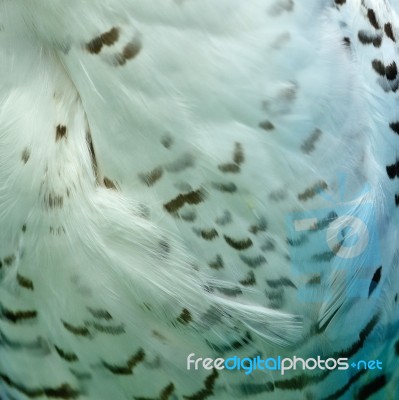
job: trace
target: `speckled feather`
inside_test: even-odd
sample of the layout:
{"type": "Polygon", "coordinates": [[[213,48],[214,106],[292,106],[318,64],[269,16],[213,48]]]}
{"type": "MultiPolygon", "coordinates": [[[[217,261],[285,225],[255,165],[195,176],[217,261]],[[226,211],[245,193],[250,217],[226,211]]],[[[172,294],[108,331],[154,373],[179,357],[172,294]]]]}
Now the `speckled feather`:
{"type": "Polygon", "coordinates": [[[397,5],[383,0],[251,0],[166,0],[158,3],[148,0],[87,0],[53,1],[0,0],[0,398],[9,399],[51,398],[91,400],[318,399],[396,399],[399,395],[398,278],[398,238],[399,172],[398,57],[399,23],[397,5]],[[292,250],[308,241],[305,234],[297,240],[287,233],[286,218],[290,213],[323,208],[329,216],[340,196],[342,190],[339,173],[346,174],[345,198],[362,197],[352,208],[372,203],[373,213],[362,215],[367,221],[375,216],[381,264],[370,270],[366,255],[352,269],[343,271],[340,258],[315,246],[309,249],[309,260],[320,266],[317,274],[293,272],[292,250]],[[186,356],[192,352],[199,356],[276,356],[380,358],[385,370],[365,373],[306,371],[294,371],[284,376],[271,372],[186,371],[186,356]],[[361,296],[351,296],[359,276],[366,283],[361,296]],[[300,292],[309,286],[313,301],[301,301],[300,292]]]}

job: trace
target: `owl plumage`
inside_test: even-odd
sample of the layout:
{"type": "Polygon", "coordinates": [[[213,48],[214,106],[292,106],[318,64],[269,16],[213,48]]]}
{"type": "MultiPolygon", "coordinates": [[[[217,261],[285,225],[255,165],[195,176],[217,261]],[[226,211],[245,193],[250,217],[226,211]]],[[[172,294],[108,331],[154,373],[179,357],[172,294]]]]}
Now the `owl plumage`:
{"type": "Polygon", "coordinates": [[[54,1],[0,0],[0,398],[8,399],[50,398],[91,400],[318,399],[395,399],[399,396],[398,278],[398,170],[399,118],[396,108],[399,80],[396,61],[399,20],[395,3],[381,0],[309,0],[305,2],[290,0],[168,0],[156,3],[150,0],[54,1]],[[187,370],[187,357],[193,353],[197,357],[312,357],[380,360],[384,369],[311,370],[269,371],[187,370]],[[345,256],[358,244],[345,230],[348,216],[367,234],[368,241],[354,258],[345,256]]]}

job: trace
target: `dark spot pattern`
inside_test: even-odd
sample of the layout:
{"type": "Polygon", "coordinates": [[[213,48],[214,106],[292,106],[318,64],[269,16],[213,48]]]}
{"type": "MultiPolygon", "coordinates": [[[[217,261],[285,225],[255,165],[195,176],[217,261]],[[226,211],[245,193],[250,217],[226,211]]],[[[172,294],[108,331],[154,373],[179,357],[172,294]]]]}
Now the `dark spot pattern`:
{"type": "Polygon", "coordinates": [[[172,383],[170,383],[161,391],[159,397],[155,398],[139,397],[135,396],[134,399],[137,400],[169,400],[174,392],[175,390],[175,385],[172,383]]]}
{"type": "Polygon", "coordinates": [[[80,396],[80,392],[76,389],[72,388],[69,384],[66,383],[56,387],[33,388],[29,388],[22,384],[14,381],[7,375],[3,373],[0,373],[0,379],[10,387],[30,398],[36,398],[45,397],[53,399],[76,399],[80,396]]]}
{"type": "Polygon", "coordinates": [[[117,190],[117,187],[115,183],[110,179],[108,177],[104,177],[103,179],[103,183],[106,188],[109,189],[113,190],[117,190]]]}
{"type": "Polygon", "coordinates": [[[267,261],[265,257],[261,254],[259,255],[253,256],[253,257],[245,255],[240,255],[240,259],[248,266],[252,268],[256,268],[266,263],[267,261]]]}
{"type": "Polygon", "coordinates": [[[2,305],[0,305],[0,307],[1,317],[9,322],[15,324],[23,322],[32,320],[37,318],[38,312],[34,310],[13,311],[6,308],[2,305]]]}
{"type": "Polygon", "coordinates": [[[104,45],[107,46],[111,46],[117,42],[119,37],[119,29],[114,27],[112,29],[95,38],[88,43],[86,44],[86,48],[89,53],[94,54],[99,54],[101,51],[104,45]]]}
{"type": "Polygon", "coordinates": [[[134,355],[129,358],[125,364],[121,365],[117,365],[106,363],[108,362],[103,361],[103,366],[113,374],[116,375],[133,375],[133,371],[136,366],[140,363],[144,361],[145,357],[145,353],[143,349],[140,348],[134,355]]]}
{"type": "Polygon", "coordinates": [[[302,193],[298,194],[298,199],[303,202],[309,200],[313,198],[318,194],[328,188],[328,187],[327,183],[323,181],[320,181],[316,183],[311,187],[307,189],[302,193]]]}
{"type": "Polygon", "coordinates": [[[158,167],[147,173],[143,173],[139,174],[139,177],[141,181],[145,184],[150,187],[154,185],[162,177],[163,173],[163,169],[162,167],[158,167]]]}
{"type": "Polygon", "coordinates": [[[62,125],[59,124],[56,128],[56,142],[57,142],[63,138],[66,138],[67,136],[67,130],[66,126],[62,125]]]}
{"type": "Polygon", "coordinates": [[[213,369],[211,374],[207,377],[205,378],[203,388],[197,392],[191,395],[185,395],[182,397],[186,400],[204,400],[208,398],[209,397],[213,396],[214,392],[215,382],[219,375],[218,370],[214,369],[213,369]]]}
{"type": "Polygon", "coordinates": [[[66,330],[77,336],[87,337],[91,337],[91,335],[89,329],[85,326],[74,326],[64,321],[61,321],[66,330]]]}
{"type": "Polygon", "coordinates": [[[284,277],[282,278],[281,278],[273,280],[266,280],[266,282],[268,285],[270,287],[274,289],[282,287],[287,287],[296,288],[295,284],[288,278],[284,277]]]}
{"type": "Polygon", "coordinates": [[[382,389],[388,382],[385,374],[383,374],[376,377],[370,382],[369,382],[362,387],[359,391],[359,392],[357,396],[357,400],[366,400],[382,389]]]}
{"type": "Polygon", "coordinates": [[[190,311],[186,308],[184,308],[181,313],[177,319],[177,321],[184,325],[186,325],[192,321],[192,317],[190,311]]]}
{"type": "Polygon", "coordinates": [[[315,150],[315,146],[316,142],[321,138],[322,132],[320,129],[316,128],[310,135],[303,143],[301,146],[301,151],[306,154],[309,154],[315,150]]]}
{"type": "Polygon", "coordinates": [[[103,309],[95,309],[88,307],[87,308],[88,310],[93,317],[99,319],[107,320],[107,321],[112,319],[112,318],[111,314],[107,311],[103,309]]]}
{"type": "Polygon", "coordinates": [[[62,195],[55,194],[53,193],[49,193],[46,197],[45,195],[44,201],[46,208],[53,209],[59,209],[63,208],[63,204],[64,200],[62,195]]]}
{"type": "Polygon", "coordinates": [[[204,201],[205,196],[202,190],[195,190],[197,191],[192,191],[188,193],[180,194],[176,197],[168,202],[169,203],[164,204],[164,208],[170,213],[174,213],[184,206],[185,204],[196,205],[204,201]]]}
{"type": "Polygon", "coordinates": [[[362,30],[361,29],[358,33],[358,38],[361,43],[365,45],[372,44],[373,44],[374,47],[378,48],[381,46],[382,40],[382,35],[378,33],[373,33],[368,31],[362,30]]]}
{"type": "Polygon", "coordinates": [[[73,353],[67,352],[63,350],[59,347],[55,345],[54,347],[59,356],[63,359],[68,362],[74,362],[78,361],[78,357],[73,353]]]}
{"type": "Polygon", "coordinates": [[[380,266],[375,272],[370,283],[368,297],[370,297],[377,287],[381,279],[382,266],[380,266]]]}
{"type": "Polygon", "coordinates": [[[216,229],[211,229],[207,230],[201,230],[197,233],[199,233],[199,236],[208,241],[211,241],[218,237],[219,235],[216,229]]]}
{"type": "Polygon", "coordinates": [[[33,281],[25,277],[18,273],[16,277],[17,281],[20,286],[24,288],[33,291],[34,289],[33,281]]]}
{"type": "Polygon", "coordinates": [[[253,244],[252,240],[250,238],[240,239],[236,239],[226,235],[224,235],[224,238],[227,244],[231,247],[237,250],[245,250],[251,247],[253,244]]]}
{"type": "Polygon", "coordinates": [[[376,29],[380,29],[379,23],[378,23],[376,15],[373,9],[368,9],[367,14],[367,16],[371,25],[376,29]]]}
{"type": "Polygon", "coordinates": [[[240,167],[245,160],[245,157],[242,144],[236,141],[233,153],[233,162],[230,162],[218,165],[218,168],[221,172],[226,173],[239,173],[240,171],[240,167]]]}
{"type": "Polygon", "coordinates": [[[28,161],[30,157],[30,150],[28,148],[24,148],[21,155],[21,159],[24,164],[26,164],[28,161]]]}
{"type": "Polygon", "coordinates": [[[389,22],[384,25],[384,31],[388,38],[390,38],[393,42],[397,42],[396,41],[393,31],[392,26],[393,25],[389,22]]]}
{"type": "Polygon", "coordinates": [[[224,268],[224,265],[222,256],[218,254],[217,256],[216,254],[216,258],[215,260],[208,263],[209,267],[216,270],[224,268]]]}
{"type": "Polygon", "coordinates": [[[266,131],[271,131],[275,129],[275,126],[268,120],[266,120],[261,122],[260,121],[259,126],[260,128],[266,131]]]}
{"type": "Polygon", "coordinates": [[[136,37],[123,48],[122,52],[116,55],[115,58],[115,64],[119,66],[122,66],[126,64],[126,62],[133,59],[138,55],[142,48],[142,44],[141,40],[137,37],[136,37]]]}
{"type": "Polygon", "coordinates": [[[261,217],[258,223],[250,226],[249,228],[249,232],[255,235],[256,235],[261,232],[265,232],[267,229],[267,222],[265,218],[263,217],[261,217]]]}
{"type": "Polygon", "coordinates": [[[123,324],[119,325],[103,325],[97,322],[88,322],[86,321],[85,325],[91,327],[97,331],[101,333],[112,335],[120,335],[125,333],[125,329],[123,324]]]}
{"type": "Polygon", "coordinates": [[[389,124],[391,130],[397,134],[399,135],[399,122],[393,122],[389,124]]]}
{"type": "Polygon", "coordinates": [[[255,275],[253,271],[249,271],[248,275],[243,279],[239,281],[240,284],[244,286],[255,286],[256,284],[256,280],[255,275]]]}
{"type": "Polygon", "coordinates": [[[231,182],[227,183],[219,183],[213,182],[212,185],[213,188],[223,193],[234,193],[237,191],[237,187],[235,183],[231,182]]]}
{"type": "Polygon", "coordinates": [[[399,159],[397,159],[395,163],[386,167],[386,171],[390,179],[394,179],[397,177],[399,177],[399,159]]]}

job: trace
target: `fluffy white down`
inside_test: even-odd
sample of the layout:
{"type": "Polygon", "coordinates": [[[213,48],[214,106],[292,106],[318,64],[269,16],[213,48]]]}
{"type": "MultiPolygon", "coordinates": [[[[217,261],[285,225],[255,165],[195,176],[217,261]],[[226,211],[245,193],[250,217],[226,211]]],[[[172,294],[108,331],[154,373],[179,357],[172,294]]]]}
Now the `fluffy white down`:
{"type": "MultiPolygon", "coordinates": [[[[398,135],[389,126],[398,117],[396,92],[386,88],[391,84],[371,67],[375,58],[387,65],[397,58],[397,45],[385,35],[380,46],[366,45],[358,39],[360,30],[380,32],[370,25],[368,10],[373,9],[381,26],[389,20],[396,36],[398,17],[388,1],[334,1],[252,0],[170,0],[159,2],[144,0],[87,0],[53,1],[0,0],[0,257],[2,261],[0,291],[0,394],[7,399],[27,399],[32,388],[51,398],[46,388],[70,385],[86,400],[161,398],[162,390],[173,381],[174,390],[169,399],[194,399],[206,382],[209,371],[186,371],[187,354],[224,356],[231,343],[240,343],[232,354],[294,355],[338,354],[363,338],[361,333],[376,314],[379,322],[358,351],[365,357],[382,359],[386,368],[386,395],[396,397],[398,388],[397,355],[392,351],[398,319],[397,293],[397,182],[387,176],[387,166],[396,163],[398,135]],[[334,208],[341,200],[354,211],[370,203],[372,212],[363,215],[367,223],[375,218],[382,272],[377,295],[367,296],[374,273],[365,255],[353,269],[343,271],[338,256],[320,265],[319,282],[312,291],[313,301],[302,302],[297,294],[315,274],[295,274],[286,223],[291,212],[334,208]],[[134,376],[119,376],[104,365],[122,365],[142,348],[146,357],[131,368],[134,376]],[[5,310],[36,310],[37,317],[11,323],[5,310]],[[55,350],[55,346],[77,356],[77,362],[67,363],[55,350]],[[96,321],[91,310],[106,310],[113,320],[96,321]],[[350,296],[360,278],[366,283],[360,298],[350,296]],[[114,28],[117,33],[111,44],[97,39],[114,28]],[[270,289],[283,278],[289,281],[281,291],[270,289]],[[232,240],[249,244],[243,251],[233,247],[232,240]],[[21,285],[21,276],[31,280],[34,289],[21,285]],[[182,197],[191,193],[191,200],[177,206],[182,197]],[[242,283],[255,275],[257,284],[242,283]],[[316,193],[318,185],[324,187],[325,196],[316,193]],[[344,189],[339,174],[346,175],[344,189]],[[91,48],[96,37],[98,51],[91,48]],[[80,334],[67,328],[80,327],[80,334]]],[[[270,372],[251,375],[223,372],[207,394],[217,399],[327,398],[352,377],[345,372],[284,391],[278,384],[282,377],[270,372]],[[259,389],[270,381],[276,383],[273,390],[259,389]]],[[[355,398],[373,377],[366,376],[344,393],[355,398]]],[[[318,255],[318,248],[309,248],[309,255],[318,255]]]]}

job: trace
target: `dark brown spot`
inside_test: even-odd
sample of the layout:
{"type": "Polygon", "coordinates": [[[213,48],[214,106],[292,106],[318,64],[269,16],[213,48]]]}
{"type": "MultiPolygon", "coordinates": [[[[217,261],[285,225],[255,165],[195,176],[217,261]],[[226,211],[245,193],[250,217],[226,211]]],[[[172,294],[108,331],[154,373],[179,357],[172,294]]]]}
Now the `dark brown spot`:
{"type": "Polygon", "coordinates": [[[12,255],[5,257],[3,260],[5,266],[11,266],[14,262],[16,259],[16,257],[13,253],[12,255]]]}
{"type": "Polygon", "coordinates": [[[218,254],[216,257],[215,261],[209,262],[208,264],[210,268],[218,270],[224,268],[224,265],[222,256],[218,254]]]}
{"type": "Polygon", "coordinates": [[[399,122],[394,122],[389,124],[390,127],[395,133],[399,135],[399,122]]]}
{"type": "Polygon", "coordinates": [[[101,50],[103,45],[101,38],[101,36],[99,36],[90,41],[90,42],[86,44],[86,49],[92,54],[96,54],[100,53],[101,50]]]}
{"type": "Polygon", "coordinates": [[[206,377],[204,381],[204,388],[195,393],[191,395],[185,395],[182,397],[186,400],[204,400],[209,397],[213,396],[214,392],[213,392],[216,380],[218,378],[219,374],[217,370],[213,369],[212,373],[207,377],[206,377]]]}
{"type": "Polygon", "coordinates": [[[57,195],[49,193],[47,201],[47,205],[50,209],[57,208],[62,208],[63,206],[63,198],[61,195],[57,195]]]}
{"type": "Polygon", "coordinates": [[[219,236],[218,232],[214,229],[211,229],[207,230],[201,230],[200,233],[201,237],[206,240],[210,241],[214,239],[219,236]]]}
{"type": "Polygon", "coordinates": [[[253,244],[252,240],[249,238],[239,240],[235,239],[232,238],[226,235],[224,235],[224,238],[227,244],[231,246],[233,248],[237,250],[245,250],[252,246],[253,244]]]}
{"type": "Polygon", "coordinates": [[[260,232],[265,232],[267,229],[267,223],[265,218],[260,218],[260,220],[258,224],[251,225],[249,228],[249,232],[255,235],[256,235],[260,232]]]}
{"type": "Polygon", "coordinates": [[[56,128],[56,142],[57,142],[63,138],[66,138],[67,134],[67,130],[66,126],[62,125],[58,125],[56,128]]]}
{"type": "Polygon", "coordinates": [[[218,166],[219,170],[225,173],[236,173],[240,172],[240,166],[234,163],[227,163],[219,165],[218,166]]]}
{"type": "Polygon", "coordinates": [[[87,322],[86,320],[85,324],[86,326],[90,326],[94,328],[97,331],[105,334],[114,335],[120,335],[125,333],[125,329],[123,324],[119,325],[103,325],[96,322],[87,322]]]}
{"type": "Polygon", "coordinates": [[[186,204],[195,205],[196,205],[204,201],[205,196],[202,190],[195,190],[197,191],[192,191],[188,193],[180,194],[176,197],[164,205],[165,210],[170,213],[174,213],[177,211],[186,204]]]}
{"type": "Polygon", "coordinates": [[[80,396],[80,392],[74,389],[68,384],[63,384],[58,387],[31,388],[29,388],[24,385],[14,381],[8,376],[3,373],[0,373],[0,379],[4,382],[10,387],[15,389],[30,398],[37,398],[42,397],[60,399],[76,399],[80,396]]]}
{"type": "Polygon", "coordinates": [[[188,309],[184,308],[181,313],[177,319],[177,321],[181,323],[182,324],[186,325],[192,321],[192,317],[190,312],[188,309]]]}
{"type": "Polygon", "coordinates": [[[350,47],[351,43],[350,38],[348,37],[344,37],[343,39],[343,43],[346,47],[350,47]]]}
{"type": "Polygon", "coordinates": [[[340,5],[342,5],[346,3],[346,0],[335,0],[335,4],[340,5]]]}
{"type": "Polygon", "coordinates": [[[256,280],[255,275],[253,271],[249,271],[247,277],[238,282],[244,286],[252,286],[256,285],[256,280]]]}
{"type": "Polygon", "coordinates": [[[112,318],[111,314],[106,310],[102,309],[95,309],[88,307],[87,308],[88,310],[93,317],[99,319],[107,320],[111,320],[112,318]]]}
{"type": "Polygon", "coordinates": [[[260,128],[267,131],[270,131],[275,129],[275,127],[270,121],[266,120],[261,122],[260,121],[259,126],[260,128]]]}
{"type": "Polygon", "coordinates": [[[86,49],[92,54],[99,54],[103,46],[104,45],[108,46],[112,46],[115,42],[116,43],[119,37],[119,29],[114,27],[109,31],[108,31],[97,37],[96,37],[88,43],[86,45],[86,49]]]}
{"type": "Polygon", "coordinates": [[[116,184],[110,179],[106,177],[104,177],[103,180],[104,186],[108,189],[117,190],[116,184]]]}
{"type": "Polygon", "coordinates": [[[376,29],[380,29],[380,27],[377,20],[375,13],[373,9],[368,9],[367,16],[372,26],[376,29]]]}
{"type": "Polygon", "coordinates": [[[68,362],[74,362],[78,361],[78,357],[74,353],[70,353],[66,352],[57,346],[55,345],[54,347],[59,356],[63,359],[68,362]]]}
{"type": "Polygon", "coordinates": [[[163,173],[163,169],[162,167],[158,167],[147,173],[143,173],[139,174],[139,176],[140,180],[148,186],[150,187],[152,186],[162,177],[163,173]]]}
{"type": "Polygon", "coordinates": [[[272,280],[266,280],[266,282],[270,288],[275,289],[277,289],[281,287],[287,287],[296,288],[295,284],[288,278],[284,277],[281,278],[272,280]]]}
{"type": "Polygon", "coordinates": [[[90,332],[88,328],[84,326],[80,327],[78,326],[74,326],[66,322],[61,320],[62,323],[65,328],[66,329],[70,332],[77,336],[89,337],[91,336],[90,332]]]}
{"type": "Polygon", "coordinates": [[[107,46],[111,46],[115,43],[116,43],[119,37],[119,29],[114,27],[109,31],[104,33],[100,36],[102,44],[107,46]]]}
{"type": "Polygon", "coordinates": [[[397,76],[397,66],[394,60],[392,63],[385,67],[385,71],[387,79],[390,80],[395,80],[397,76]]]}
{"type": "Polygon", "coordinates": [[[107,369],[112,373],[116,375],[133,375],[133,370],[136,366],[138,364],[143,361],[145,357],[145,353],[143,349],[139,349],[133,356],[129,358],[127,362],[123,365],[119,365],[109,364],[103,360],[103,364],[106,369],[107,369]]]}
{"type": "Polygon", "coordinates": [[[133,59],[140,51],[142,47],[141,41],[137,39],[138,40],[134,40],[126,45],[123,50],[123,57],[127,60],[133,59]]]}
{"type": "Polygon", "coordinates": [[[320,275],[316,275],[312,277],[307,281],[308,286],[309,285],[313,285],[320,284],[321,282],[321,277],[320,275]]]}
{"type": "Polygon", "coordinates": [[[325,181],[319,181],[311,187],[307,189],[302,193],[298,194],[298,199],[301,201],[306,201],[310,199],[311,199],[324,190],[328,187],[325,181]]]}
{"type": "Polygon", "coordinates": [[[36,318],[38,313],[34,310],[22,311],[12,311],[7,309],[2,306],[1,307],[1,313],[4,318],[10,322],[14,323],[19,323],[27,320],[31,320],[36,318]]]}
{"type": "Polygon", "coordinates": [[[381,76],[385,76],[385,67],[383,63],[379,60],[375,59],[372,62],[372,66],[375,71],[381,76]]]}
{"type": "Polygon", "coordinates": [[[30,152],[28,148],[26,148],[22,151],[21,158],[21,159],[25,165],[27,163],[30,157],[30,152]]]}
{"type": "Polygon", "coordinates": [[[132,59],[135,58],[140,51],[142,47],[142,45],[141,41],[137,38],[125,46],[122,52],[116,55],[115,60],[116,65],[122,66],[126,64],[127,61],[132,59]]]}
{"type": "Polygon", "coordinates": [[[139,397],[135,396],[134,399],[135,400],[169,400],[171,395],[172,395],[175,390],[175,385],[172,383],[171,383],[165,387],[160,393],[159,397],[157,398],[139,397]]]}
{"type": "Polygon", "coordinates": [[[30,290],[34,291],[33,281],[19,274],[18,273],[16,278],[19,285],[24,288],[30,290]]]}
{"type": "Polygon", "coordinates": [[[381,46],[382,40],[382,35],[369,32],[364,30],[359,30],[358,35],[359,41],[363,44],[367,45],[369,44],[373,44],[373,46],[378,48],[381,46]]]}
{"type": "Polygon", "coordinates": [[[256,268],[266,263],[267,263],[267,261],[265,257],[262,254],[252,257],[244,255],[240,255],[240,259],[248,266],[252,268],[256,268]]]}
{"type": "Polygon", "coordinates": [[[173,143],[173,139],[170,135],[166,135],[162,137],[161,142],[163,146],[167,149],[170,149],[173,143]]]}
{"type": "Polygon", "coordinates": [[[396,39],[395,39],[391,23],[390,24],[389,22],[384,25],[384,31],[388,38],[389,38],[394,42],[396,42],[396,39]]]}
{"type": "Polygon", "coordinates": [[[317,127],[303,143],[301,146],[301,149],[305,154],[309,154],[314,151],[315,147],[315,143],[319,140],[323,132],[319,129],[317,127]]]}
{"type": "Polygon", "coordinates": [[[388,175],[390,179],[394,179],[397,177],[399,177],[399,159],[397,159],[395,163],[391,165],[386,166],[386,170],[388,175]]]}
{"type": "Polygon", "coordinates": [[[245,160],[245,158],[242,144],[237,142],[236,144],[235,142],[235,147],[233,155],[233,160],[235,164],[241,165],[245,160]]]}

